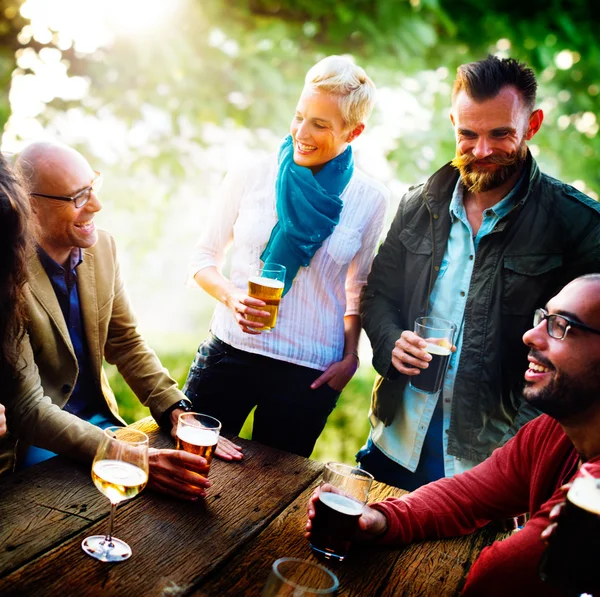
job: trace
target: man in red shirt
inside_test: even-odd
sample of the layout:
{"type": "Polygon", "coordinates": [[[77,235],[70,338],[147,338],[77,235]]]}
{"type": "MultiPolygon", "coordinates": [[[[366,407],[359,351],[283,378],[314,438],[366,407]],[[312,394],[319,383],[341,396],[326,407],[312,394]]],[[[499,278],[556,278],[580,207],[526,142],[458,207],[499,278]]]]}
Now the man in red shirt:
{"type": "MultiPolygon", "coordinates": [[[[544,546],[539,534],[549,525],[549,514],[554,506],[564,501],[564,493],[560,488],[575,477],[581,464],[587,462],[594,476],[600,477],[600,273],[576,278],[548,302],[545,309],[537,309],[533,328],[524,334],[523,340],[529,348],[529,368],[525,374],[524,395],[531,405],[545,413],[527,424],[506,444],[495,451],[489,459],[465,473],[428,484],[401,498],[392,498],[366,506],[359,521],[359,538],[400,545],[419,540],[468,534],[491,521],[530,512],[531,518],[524,528],[507,539],[484,549],[470,571],[462,595],[537,595],[561,595],[558,591],[538,578],[538,565],[544,546]]],[[[318,489],[309,502],[308,537],[318,489]]]]}

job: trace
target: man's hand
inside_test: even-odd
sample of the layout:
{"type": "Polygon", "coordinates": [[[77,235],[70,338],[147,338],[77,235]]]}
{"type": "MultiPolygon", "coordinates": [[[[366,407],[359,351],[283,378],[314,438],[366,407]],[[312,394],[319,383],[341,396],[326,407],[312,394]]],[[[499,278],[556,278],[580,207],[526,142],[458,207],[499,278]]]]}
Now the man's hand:
{"type": "MultiPolygon", "coordinates": [[[[240,461],[243,457],[242,448],[224,437],[220,437],[215,452],[216,456],[225,461],[240,461]]],[[[182,409],[175,409],[171,414],[171,421],[172,425],[171,436],[176,442],[176,436],[179,414],[186,412],[182,409]]]]}
{"type": "Polygon", "coordinates": [[[151,448],[149,454],[150,473],[149,478],[149,487],[178,498],[194,501],[206,495],[205,490],[212,484],[206,477],[209,470],[205,459],[199,456],[181,450],[167,449],[160,450],[151,448]]]}
{"type": "Polygon", "coordinates": [[[543,530],[540,537],[542,541],[547,542],[549,541],[556,529],[561,512],[565,505],[566,501],[566,496],[569,490],[573,483],[562,485],[560,489],[563,493],[565,498],[565,501],[560,502],[555,505],[550,512],[549,515],[550,524],[543,530]]]}
{"type": "MultiPolygon", "coordinates": [[[[428,368],[430,362],[433,357],[424,349],[427,345],[426,341],[415,333],[405,329],[395,344],[392,354],[392,365],[401,373],[406,375],[413,376],[420,374],[421,370],[428,368]]],[[[456,353],[456,346],[452,346],[451,351],[456,353]]]]}
{"type": "Polygon", "coordinates": [[[353,376],[358,368],[358,360],[355,354],[347,354],[342,360],[331,365],[309,386],[314,390],[326,383],[336,391],[341,392],[353,376]]]}
{"type": "Polygon", "coordinates": [[[5,409],[4,405],[0,403],[0,437],[1,437],[6,434],[7,430],[6,420],[5,413],[5,409]]]}
{"type": "Polygon", "coordinates": [[[259,309],[267,304],[263,301],[249,296],[237,288],[236,290],[228,294],[225,304],[232,311],[237,322],[243,332],[246,333],[256,335],[261,333],[261,328],[264,327],[264,323],[257,322],[248,320],[245,316],[249,315],[266,319],[270,316],[270,312],[259,309]]]}
{"type": "Polygon", "coordinates": [[[240,461],[243,457],[242,447],[235,444],[227,438],[220,436],[218,442],[217,447],[215,451],[215,456],[225,461],[240,461]]]}
{"type": "MultiPolygon", "coordinates": [[[[356,538],[360,540],[371,540],[384,535],[387,530],[388,525],[386,517],[380,511],[365,505],[358,522],[358,529],[356,538]]],[[[312,522],[315,516],[315,503],[318,499],[321,488],[319,487],[313,493],[309,500],[307,507],[307,512],[308,518],[306,528],[305,537],[310,538],[312,527],[312,522]]],[[[323,488],[329,491],[340,492],[330,485],[324,484],[323,488]]]]}

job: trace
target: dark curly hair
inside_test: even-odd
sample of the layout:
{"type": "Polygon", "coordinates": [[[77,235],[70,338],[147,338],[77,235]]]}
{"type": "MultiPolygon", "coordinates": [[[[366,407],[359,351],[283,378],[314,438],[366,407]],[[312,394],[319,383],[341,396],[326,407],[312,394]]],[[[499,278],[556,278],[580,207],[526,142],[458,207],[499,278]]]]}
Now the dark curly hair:
{"type": "Polygon", "coordinates": [[[7,161],[0,155],[0,253],[1,257],[0,262],[0,381],[3,393],[13,393],[21,377],[18,365],[19,353],[19,346],[25,332],[26,314],[23,289],[26,281],[26,260],[30,245],[30,236],[28,230],[28,223],[30,210],[28,198],[7,161]]]}

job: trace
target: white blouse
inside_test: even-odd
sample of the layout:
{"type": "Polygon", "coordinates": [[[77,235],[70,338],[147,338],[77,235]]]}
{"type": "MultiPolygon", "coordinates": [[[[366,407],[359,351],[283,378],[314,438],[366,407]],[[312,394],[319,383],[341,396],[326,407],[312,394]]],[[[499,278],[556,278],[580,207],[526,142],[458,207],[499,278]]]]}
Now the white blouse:
{"type": "MultiPolygon", "coordinates": [[[[218,303],[211,322],[211,333],[237,349],[324,371],[332,363],[341,360],[344,347],[344,316],[358,314],[360,290],[366,281],[381,233],[389,200],[389,192],[386,187],[355,169],[352,179],[341,196],[343,207],[338,225],[315,254],[308,267],[301,267],[289,291],[281,300],[276,327],[272,332],[253,335],[242,332],[231,311],[223,303],[218,303]]],[[[213,265],[222,271],[228,246],[232,244],[228,277],[236,286],[247,291],[250,268],[260,266],[260,258],[277,220],[275,185],[278,167],[276,155],[272,154],[249,166],[230,171],[225,178],[219,195],[213,203],[211,217],[195,247],[190,264],[190,280],[200,270],[213,265]]]]}

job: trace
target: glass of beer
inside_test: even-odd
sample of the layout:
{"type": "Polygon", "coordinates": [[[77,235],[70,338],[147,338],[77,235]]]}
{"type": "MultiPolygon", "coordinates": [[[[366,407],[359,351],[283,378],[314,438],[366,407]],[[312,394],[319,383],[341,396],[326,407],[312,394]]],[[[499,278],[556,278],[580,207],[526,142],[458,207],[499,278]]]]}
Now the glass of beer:
{"type": "Polygon", "coordinates": [[[359,468],[341,463],[330,462],[325,465],[322,484],[319,489],[319,496],[315,504],[315,515],[312,521],[312,527],[310,539],[310,545],[314,552],[328,559],[340,562],[346,558],[353,538],[358,528],[358,521],[368,497],[369,491],[374,478],[370,473],[359,468]]]}
{"type": "Polygon", "coordinates": [[[148,448],[148,437],[143,432],[127,427],[108,427],[104,432],[103,438],[97,450],[92,466],[92,477],[95,487],[111,501],[111,509],[108,534],[92,536],[83,539],[81,547],[89,555],[103,562],[119,562],[128,559],[133,552],[127,543],[112,536],[113,523],[117,504],[134,497],[143,489],[147,482],[149,471],[148,448]]]}
{"type": "Polygon", "coordinates": [[[332,595],[338,590],[339,582],[335,574],[321,565],[297,558],[285,557],[277,560],[273,563],[270,574],[261,594],[261,597],[309,597],[321,595],[332,595]]]}
{"type": "Polygon", "coordinates": [[[267,304],[259,309],[270,312],[268,318],[249,315],[245,316],[248,320],[265,324],[262,328],[253,328],[261,332],[270,332],[274,329],[277,319],[279,306],[284,289],[286,268],[282,265],[270,263],[261,268],[252,268],[249,279],[248,286],[248,296],[264,301],[267,304]]]}
{"type": "Polygon", "coordinates": [[[425,349],[432,357],[428,367],[420,370],[420,374],[410,377],[410,386],[415,390],[429,394],[435,394],[441,390],[450,359],[456,329],[456,325],[450,321],[434,317],[422,317],[415,320],[414,331],[417,335],[425,340],[427,345],[425,349]]]}
{"type": "Polygon", "coordinates": [[[539,572],[542,580],[549,583],[562,590],[565,595],[580,595],[586,593],[596,595],[600,588],[600,574],[598,570],[598,554],[600,554],[600,479],[593,476],[586,465],[583,465],[568,492],[566,502],[561,511],[556,527],[540,560],[539,572]]]}
{"type": "Polygon", "coordinates": [[[210,467],[217,445],[221,428],[221,424],[217,419],[205,414],[189,412],[179,414],[176,436],[176,448],[200,456],[206,459],[207,467],[210,467]]]}

